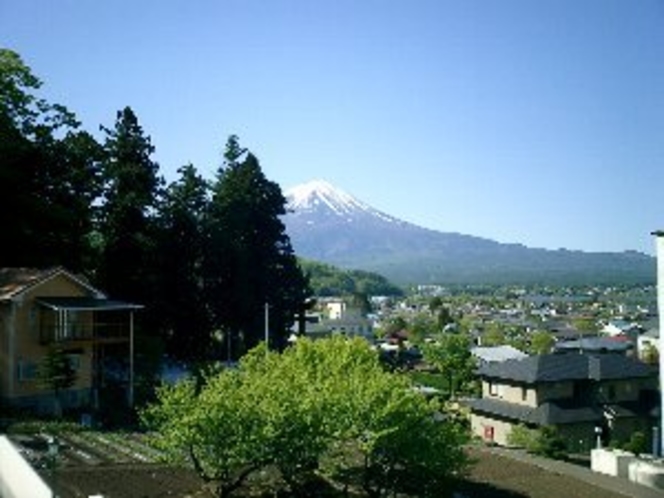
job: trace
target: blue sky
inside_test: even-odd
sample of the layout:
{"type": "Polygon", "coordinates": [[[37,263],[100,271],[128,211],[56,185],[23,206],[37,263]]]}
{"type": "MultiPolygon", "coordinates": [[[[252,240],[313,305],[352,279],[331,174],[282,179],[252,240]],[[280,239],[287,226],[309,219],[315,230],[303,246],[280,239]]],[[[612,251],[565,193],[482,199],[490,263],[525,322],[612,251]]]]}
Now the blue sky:
{"type": "Polygon", "coordinates": [[[209,179],[219,166],[225,138],[234,133],[259,157],[265,174],[285,189],[312,179],[324,179],[384,212],[432,229],[458,232],[537,247],[607,251],[637,250],[654,254],[652,230],[664,228],[664,0],[457,0],[245,0],[155,1],[0,0],[0,46],[16,50],[44,83],[42,95],[75,111],[85,128],[101,138],[98,125],[113,126],[117,110],[131,105],[157,149],[155,156],[166,179],[174,180],[178,166],[191,162],[209,179]]]}

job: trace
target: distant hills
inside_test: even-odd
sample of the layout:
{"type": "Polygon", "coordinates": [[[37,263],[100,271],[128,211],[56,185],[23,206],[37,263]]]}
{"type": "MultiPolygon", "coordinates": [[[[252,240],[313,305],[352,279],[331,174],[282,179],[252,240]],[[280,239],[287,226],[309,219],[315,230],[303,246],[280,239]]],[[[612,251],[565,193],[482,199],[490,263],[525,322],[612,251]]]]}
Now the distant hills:
{"type": "Polygon", "coordinates": [[[400,296],[404,293],[402,289],[388,281],[384,276],[361,270],[348,269],[344,270],[331,265],[299,258],[300,267],[310,276],[310,283],[313,293],[318,297],[341,296],[349,296],[359,294],[378,296],[400,296]]]}
{"type": "Polygon", "coordinates": [[[431,230],[398,219],[374,208],[326,182],[317,180],[286,190],[290,212],[283,218],[297,256],[347,268],[376,272],[399,284],[453,283],[458,284],[492,283],[593,284],[649,283],[655,282],[656,258],[637,252],[591,252],[530,248],[520,244],[505,244],[477,236],[431,230]]]}

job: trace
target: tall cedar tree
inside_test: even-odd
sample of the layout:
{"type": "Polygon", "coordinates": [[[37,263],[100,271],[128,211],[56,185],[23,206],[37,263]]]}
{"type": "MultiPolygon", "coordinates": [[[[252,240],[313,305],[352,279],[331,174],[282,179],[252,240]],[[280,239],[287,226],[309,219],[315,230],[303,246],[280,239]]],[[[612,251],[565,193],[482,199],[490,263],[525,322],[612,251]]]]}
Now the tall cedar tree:
{"type": "Polygon", "coordinates": [[[106,132],[105,151],[105,189],[99,231],[103,240],[99,279],[109,295],[131,300],[147,305],[146,312],[140,315],[145,318],[153,309],[154,290],[156,277],[155,246],[156,232],[154,219],[161,182],[158,176],[158,166],[150,157],[154,150],[149,137],[145,136],[136,116],[130,107],[118,112],[114,129],[101,128],[106,132]]]}
{"type": "Polygon", "coordinates": [[[162,334],[166,339],[169,353],[176,357],[189,360],[202,360],[209,353],[211,344],[211,329],[204,286],[204,220],[209,198],[209,185],[198,173],[192,164],[179,168],[179,179],[168,186],[160,207],[159,220],[160,224],[158,253],[160,265],[158,293],[159,297],[159,315],[163,320],[161,324],[162,334]]]}
{"type": "Polygon", "coordinates": [[[78,125],[72,113],[62,106],[49,103],[35,95],[42,83],[23,62],[17,53],[0,48],[0,222],[3,227],[3,266],[42,266],[64,265],[75,271],[82,271],[89,258],[89,237],[92,219],[92,206],[99,193],[99,146],[88,133],[76,131],[78,125]]]}
{"type": "Polygon", "coordinates": [[[268,305],[269,340],[270,346],[279,348],[285,346],[289,328],[310,292],[308,282],[298,265],[280,217],[285,214],[286,201],[279,186],[265,177],[255,156],[240,147],[237,137],[231,136],[226,145],[224,166],[219,169],[214,185],[208,220],[209,239],[206,277],[215,326],[231,338],[232,356],[238,356],[265,338],[265,306],[268,305]]]}

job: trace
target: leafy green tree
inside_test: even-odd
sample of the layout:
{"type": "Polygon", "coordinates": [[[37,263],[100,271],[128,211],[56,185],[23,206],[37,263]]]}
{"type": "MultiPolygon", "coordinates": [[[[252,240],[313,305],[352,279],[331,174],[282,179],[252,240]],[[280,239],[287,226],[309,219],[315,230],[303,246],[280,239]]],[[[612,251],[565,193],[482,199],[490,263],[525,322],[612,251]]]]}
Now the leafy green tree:
{"type": "Polygon", "coordinates": [[[437,311],[436,320],[437,318],[437,326],[441,331],[448,325],[455,323],[455,321],[451,314],[449,309],[445,306],[441,306],[437,311]]]}
{"type": "Polygon", "coordinates": [[[89,258],[89,236],[94,202],[99,195],[99,147],[89,134],[76,131],[77,123],[73,114],[61,105],[51,104],[36,95],[42,83],[23,62],[17,53],[0,48],[0,167],[0,223],[3,228],[3,265],[22,266],[39,266],[64,265],[76,271],[82,270],[89,258]]]}
{"type": "Polygon", "coordinates": [[[251,348],[264,338],[265,327],[264,312],[267,303],[269,316],[269,336],[271,345],[280,348],[286,345],[289,329],[306,298],[311,294],[307,279],[298,264],[281,218],[285,213],[286,200],[279,186],[265,177],[256,157],[240,147],[237,137],[231,135],[226,146],[224,166],[220,168],[212,188],[212,197],[208,214],[208,249],[206,253],[206,285],[213,307],[211,311],[215,326],[230,335],[236,348],[236,357],[244,349],[251,348]]]}
{"type": "Polygon", "coordinates": [[[482,346],[496,346],[503,345],[507,343],[507,339],[505,329],[506,328],[499,323],[495,322],[492,322],[487,325],[485,332],[481,335],[481,342],[482,346]]]}
{"type": "Polygon", "coordinates": [[[584,333],[593,332],[597,332],[597,325],[594,319],[590,317],[580,317],[573,320],[572,323],[573,327],[579,331],[584,333]]]}
{"type": "Polygon", "coordinates": [[[423,356],[425,361],[432,365],[447,377],[451,397],[454,398],[459,389],[463,384],[471,381],[474,375],[476,365],[473,357],[470,351],[470,337],[460,334],[441,334],[436,342],[424,344],[422,347],[423,356]]]}
{"type": "Polygon", "coordinates": [[[425,338],[429,337],[441,331],[437,327],[436,320],[427,314],[419,313],[412,320],[408,327],[409,333],[409,338],[412,343],[417,344],[424,342],[425,338]]]}
{"type": "Polygon", "coordinates": [[[550,353],[555,343],[555,339],[553,335],[546,331],[540,330],[533,332],[530,338],[530,343],[529,352],[532,354],[538,355],[550,353]]]}
{"type": "Polygon", "coordinates": [[[445,484],[467,465],[462,446],[467,438],[452,421],[438,422],[434,418],[437,408],[412,389],[406,377],[389,374],[382,369],[375,353],[364,340],[338,337],[319,341],[303,339],[281,353],[267,350],[264,345],[253,350],[241,360],[239,368],[208,376],[198,391],[193,381],[161,388],[157,402],[143,411],[142,418],[156,433],[156,441],[171,461],[189,462],[203,478],[215,484],[218,496],[227,496],[239,488],[249,475],[268,466],[278,469],[292,496],[312,496],[310,484],[314,475],[324,470],[322,463],[336,476],[348,474],[342,471],[360,467],[360,484],[373,496],[407,489],[420,496],[441,496],[452,489],[445,484]]]}
{"type": "Polygon", "coordinates": [[[407,321],[401,316],[395,316],[390,318],[384,326],[382,333],[383,336],[388,337],[394,334],[402,331],[407,329],[408,325],[407,321]]]}
{"type": "Polygon", "coordinates": [[[54,412],[55,416],[61,416],[62,410],[60,395],[62,391],[73,386],[76,380],[76,375],[69,357],[62,348],[54,345],[49,348],[46,355],[39,365],[38,376],[42,385],[46,388],[53,392],[54,406],[54,412]]]}

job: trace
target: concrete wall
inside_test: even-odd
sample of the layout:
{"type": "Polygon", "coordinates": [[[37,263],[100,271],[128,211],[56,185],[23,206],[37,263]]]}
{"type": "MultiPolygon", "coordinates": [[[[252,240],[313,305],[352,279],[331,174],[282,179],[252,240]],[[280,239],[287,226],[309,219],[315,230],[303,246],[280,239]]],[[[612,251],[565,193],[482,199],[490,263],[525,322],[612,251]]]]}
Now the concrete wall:
{"type": "Polygon", "coordinates": [[[3,498],[24,498],[29,496],[31,498],[52,498],[53,495],[50,489],[30,465],[22,456],[6,436],[0,436],[0,496],[3,498]]]}
{"type": "Polygon", "coordinates": [[[647,457],[638,457],[629,452],[619,450],[601,449],[593,449],[591,452],[591,469],[596,472],[627,479],[631,481],[651,488],[664,490],[664,461],[647,457]]]}

